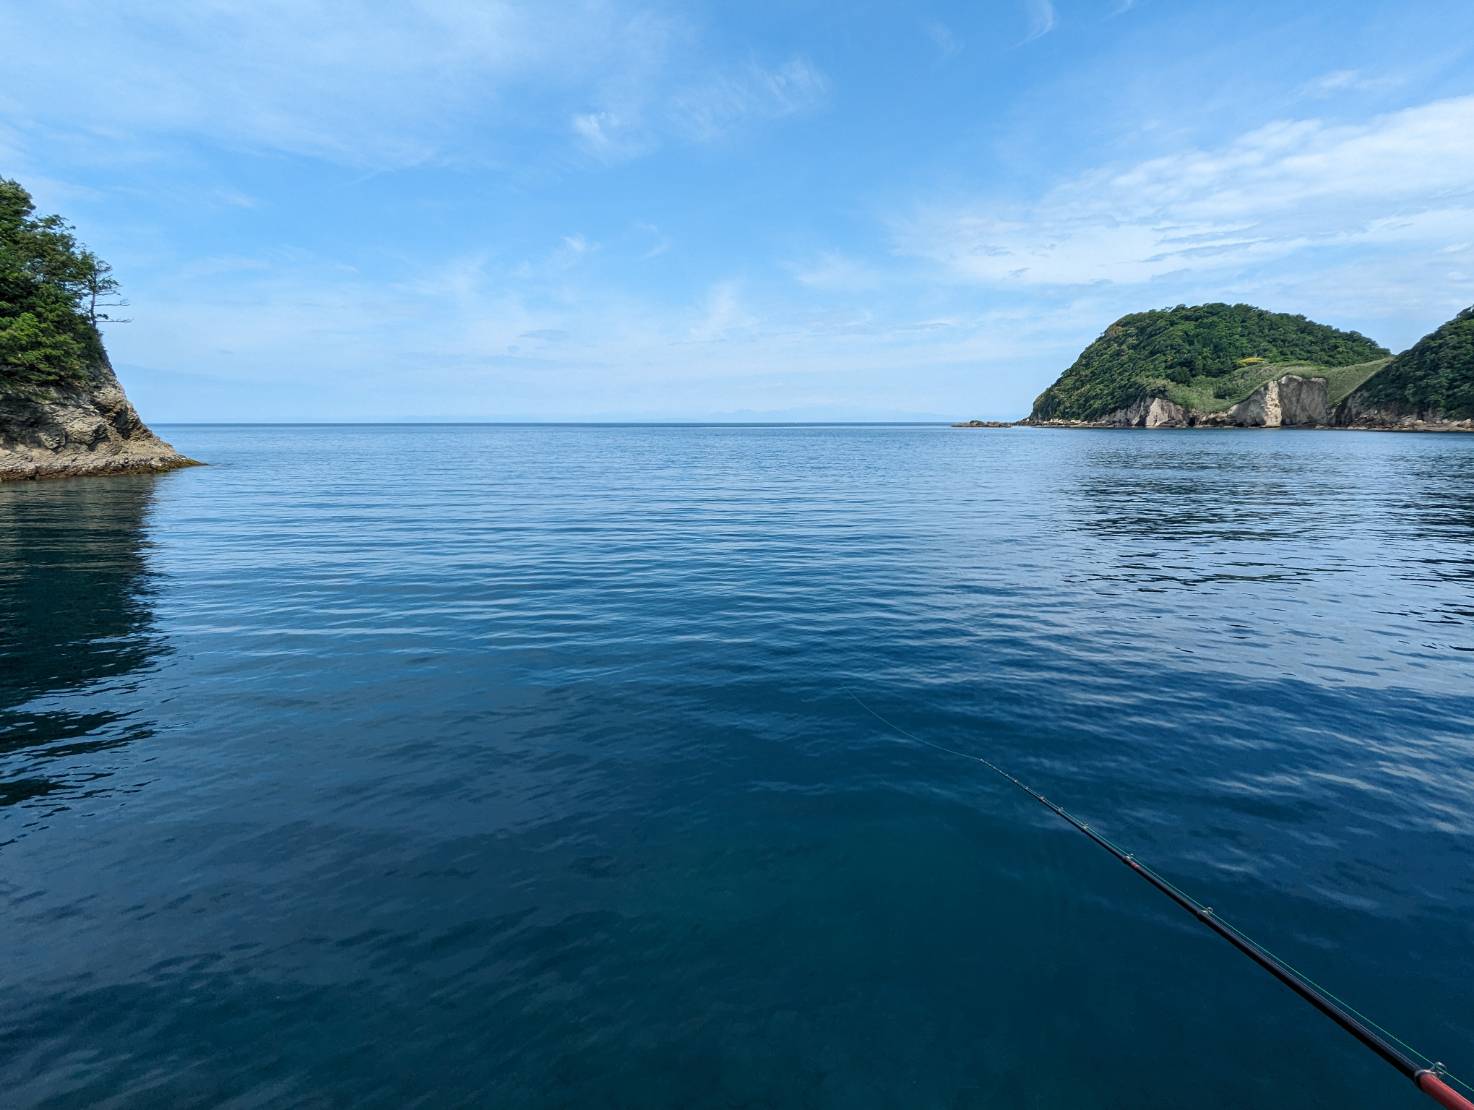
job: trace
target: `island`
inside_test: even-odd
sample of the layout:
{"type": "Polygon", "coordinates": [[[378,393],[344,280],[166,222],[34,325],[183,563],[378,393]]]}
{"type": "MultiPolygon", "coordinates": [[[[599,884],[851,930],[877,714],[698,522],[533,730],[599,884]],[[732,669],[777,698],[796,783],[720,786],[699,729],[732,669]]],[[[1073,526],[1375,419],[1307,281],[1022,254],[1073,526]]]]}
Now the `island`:
{"type": "Polygon", "coordinates": [[[109,320],[109,309],[121,305],[111,267],[77,241],[72,228],[58,216],[38,216],[31,196],[18,182],[0,177],[0,480],[166,471],[197,464],[152,433],[129,402],[108,359],[99,326],[109,320]]]}
{"type": "MultiPolygon", "coordinates": [[[[1297,315],[1271,312],[1251,305],[1214,303],[1129,314],[1114,322],[1037,400],[1022,425],[1085,428],[1328,427],[1395,430],[1474,431],[1474,308],[1467,309],[1398,356],[1357,331],[1342,331],[1297,315]]],[[[956,427],[1001,426],[996,422],[969,422],[956,427]]]]}

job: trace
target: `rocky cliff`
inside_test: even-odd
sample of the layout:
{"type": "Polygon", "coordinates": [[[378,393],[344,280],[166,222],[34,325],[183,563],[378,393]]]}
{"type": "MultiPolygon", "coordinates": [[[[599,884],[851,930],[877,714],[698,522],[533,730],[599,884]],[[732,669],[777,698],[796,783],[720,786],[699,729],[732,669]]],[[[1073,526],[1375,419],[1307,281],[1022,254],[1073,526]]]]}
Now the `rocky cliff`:
{"type": "Polygon", "coordinates": [[[1334,414],[1334,425],[1342,427],[1377,430],[1408,431],[1474,431],[1474,417],[1457,418],[1439,407],[1417,407],[1404,404],[1388,403],[1354,394],[1337,407],[1334,414]]]}
{"type": "Polygon", "coordinates": [[[63,384],[0,389],[0,480],[27,479],[164,471],[197,464],[151,433],[132,407],[105,356],[82,380],[63,384]]]}
{"type": "Polygon", "coordinates": [[[1331,420],[1327,381],[1322,378],[1287,374],[1263,384],[1245,399],[1223,411],[1205,412],[1187,408],[1165,397],[1143,397],[1132,404],[1089,421],[1031,419],[1025,423],[1048,426],[1142,428],[1324,426],[1331,420]]]}
{"type": "Polygon", "coordinates": [[[1202,414],[1196,422],[1208,426],[1266,427],[1312,426],[1327,424],[1330,416],[1327,381],[1322,378],[1287,374],[1261,386],[1248,397],[1222,413],[1202,414]]]}

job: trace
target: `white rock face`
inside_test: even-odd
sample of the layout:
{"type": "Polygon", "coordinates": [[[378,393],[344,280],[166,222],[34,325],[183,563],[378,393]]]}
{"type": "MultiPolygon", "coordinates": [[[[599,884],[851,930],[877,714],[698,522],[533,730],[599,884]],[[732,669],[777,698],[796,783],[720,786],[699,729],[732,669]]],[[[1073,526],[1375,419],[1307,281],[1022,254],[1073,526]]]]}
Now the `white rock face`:
{"type": "Polygon", "coordinates": [[[1243,401],[1232,407],[1225,415],[1224,423],[1239,426],[1279,427],[1302,425],[1323,425],[1329,422],[1328,386],[1325,379],[1288,374],[1266,383],[1243,401]]]}
{"type": "Polygon", "coordinates": [[[1322,378],[1288,374],[1264,384],[1248,397],[1226,411],[1206,413],[1189,410],[1165,397],[1148,397],[1105,415],[1096,421],[1037,421],[1042,425],[1088,427],[1178,428],[1200,426],[1213,427],[1261,427],[1328,426],[1331,422],[1327,381],[1322,378]]]}
{"type": "Polygon", "coordinates": [[[1183,407],[1164,397],[1152,397],[1139,400],[1130,406],[1108,414],[1096,423],[1110,427],[1139,427],[1143,428],[1184,427],[1188,425],[1188,413],[1183,407]]]}

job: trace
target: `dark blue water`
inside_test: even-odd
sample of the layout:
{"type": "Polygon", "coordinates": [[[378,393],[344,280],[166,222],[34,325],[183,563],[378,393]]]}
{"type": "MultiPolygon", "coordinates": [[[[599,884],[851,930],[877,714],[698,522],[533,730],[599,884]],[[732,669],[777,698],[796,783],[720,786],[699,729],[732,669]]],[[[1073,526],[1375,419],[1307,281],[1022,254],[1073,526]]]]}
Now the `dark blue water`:
{"type": "Polygon", "coordinates": [[[942,428],[173,427],[168,438],[214,466],[164,476],[0,486],[0,1100],[7,1105],[1109,1107],[1418,1105],[1412,1086],[1058,820],[972,763],[900,740],[849,698],[849,689],[910,731],[1001,762],[1090,820],[1344,998],[1459,1071],[1474,1057],[1474,437],[1333,433],[957,431],[942,428]]]}

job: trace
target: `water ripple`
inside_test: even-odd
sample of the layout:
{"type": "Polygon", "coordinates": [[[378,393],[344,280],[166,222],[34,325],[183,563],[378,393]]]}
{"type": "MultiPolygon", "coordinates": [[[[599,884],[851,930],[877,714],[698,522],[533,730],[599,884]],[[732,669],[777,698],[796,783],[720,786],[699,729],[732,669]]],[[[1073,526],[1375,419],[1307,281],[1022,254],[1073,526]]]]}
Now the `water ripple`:
{"type": "Polygon", "coordinates": [[[8,1002],[0,1021],[0,1079],[12,1105],[202,1105],[799,1106],[1175,1106],[1151,1077],[1166,1072],[1224,1105],[1390,1106],[1404,1092],[1397,1078],[1073,834],[972,764],[904,742],[854,706],[852,688],[910,730],[1010,766],[1405,1037],[1455,1059],[1474,1038],[1467,984],[1474,980],[1474,437],[1225,432],[1131,434],[856,427],[174,427],[169,438],[213,466],[158,477],[0,486],[0,931],[8,1002]]]}

